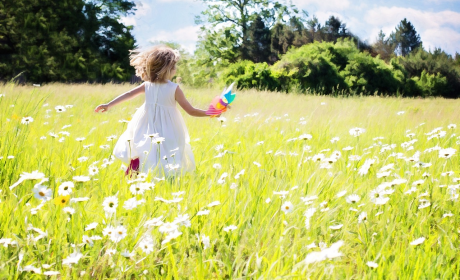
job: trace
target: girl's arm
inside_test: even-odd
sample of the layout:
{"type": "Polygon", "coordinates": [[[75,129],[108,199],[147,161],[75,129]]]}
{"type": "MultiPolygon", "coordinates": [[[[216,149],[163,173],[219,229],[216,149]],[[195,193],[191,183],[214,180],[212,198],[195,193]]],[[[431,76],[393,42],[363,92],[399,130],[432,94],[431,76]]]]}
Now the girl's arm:
{"type": "Polygon", "coordinates": [[[105,112],[110,108],[118,104],[131,99],[142,93],[145,93],[145,87],[144,83],[140,85],[123,94],[120,95],[108,103],[106,104],[102,104],[96,107],[95,112],[105,112]]]}
{"type": "Polygon", "coordinates": [[[189,103],[180,87],[178,86],[175,93],[175,98],[176,100],[179,104],[189,115],[197,117],[210,117],[210,116],[206,114],[206,111],[199,109],[195,108],[189,103]]]}

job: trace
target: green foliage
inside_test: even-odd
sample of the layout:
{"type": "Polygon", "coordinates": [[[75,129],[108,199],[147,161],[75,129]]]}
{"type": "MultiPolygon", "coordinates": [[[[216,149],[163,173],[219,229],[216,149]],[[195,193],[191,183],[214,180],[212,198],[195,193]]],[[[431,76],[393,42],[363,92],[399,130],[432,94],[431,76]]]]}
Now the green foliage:
{"type": "Polygon", "coordinates": [[[433,96],[458,97],[458,87],[460,79],[458,68],[452,58],[439,50],[433,53],[420,50],[411,54],[406,57],[394,58],[388,63],[378,57],[373,57],[367,52],[361,52],[350,39],[339,39],[337,43],[327,42],[316,42],[297,48],[292,48],[277,62],[272,66],[262,63],[257,64],[249,61],[243,61],[230,65],[221,73],[220,80],[226,84],[235,81],[239,88],[254,88],[288,92],[292,91],[313,92],[324,94],[354,94],[371,95],[376,94],[414,96],[433,96]]]}
{"type": "Polygon", "coordinates": [[[409,53],[422,46],[422,42],[419,35],[417,33],[414,26],[408,21],[404,18],[396,28],[394,32],[389,36],[392,38],[392,42],[396,47],[397,52],[404,56],[408,55],[409,53]]]}
{"type": "Polygon", "coordinates": [[[222,78],[223,83],[227,85],[235,81],[239,88],[253,88],[261,90],[269,90],[273,91],[281,89],[279,81],[274,75],[270,69],[267,63],[255,63],[251,61],[246,60],[233,64],[232,64],[225,69],[222,74],[223,80],[222,78]]]}
{"type": "Polygon", "coordinates": [[[372,46],[371,52],[372,56],[375,56],[379,55],[379,59],[380,58],[388,62],[391,58],[395,57],[395,49],[396,45],[392,42],[391,37],[386,37],[385,32],[384,34],[382,30],[380,30],[376,41],[372,46]]]}
{"type": "MultiPolygon", "coordinates": [[[[289,8],[275,0],[247,0],[243,1],[237,0],[202,0],[202,2],[207,3],[208,7],[201,15],[196,17],[196,24],[203,24],[202,29],[203,34],[202,37],[209,42],[204,44],[212,50],[218,45],[223,41],[231,41],[233,46],[237,49],[237,57],[240,59],[250,59],[249,52],[249,32],[250,24],[259,17],[270,27],[277,21],[282,20],[284,15],[289,14],[289,8]],[[224,38],[215,35],[224,35],[224,38]]],[[[223,50],[230,52],[233,56],[233,48],[223,50]]],[[[295,9],[292,9],[293,12],[299,12],[295,9]]]]}
{"type": "Polygon", "coordinates": [[[15,1],[1,1],[0,9],[0,80],[9,80],[20,72],[24,72],[28,80],[37,83],[56,81],[94,81],[125,80],[130,78],[133,70],[129,65],[129,49],[134,49],[134,39],[131,33],[132,27],[127,27],[118,22],[119,16],[128,14],[134,7],[134,3],[128,0],[116,1],[103,0],[99,1],[67,0],[61,1],[39,0],[17,0],[15,1]]]}
{"type": "Polygon", "coordinates": [[[269,58],[271,52],[270,47],[270,41],[271,41],[269,28],[265,26],[264,21],[263,23],[262,17],[259,16],[250,24],[248,32],[248,42],[249,40],[248,49],[248,54],[250,58],[251,56],[253,62],[267,62],[269,58]]]}
{"type": "Polygon", "coordinates": [[[335,49],[333,43],[322,43],[316,42],[312,44],[305,45],[297,49],[292,49],[285,54],[272,68],[278,72],[277,77],[285,76],[290,86],[284,88],[289,88],[293,86],[299,86],[301,90],[311,89],[312,90],[329,92],[335,87],[346,88],[346,83],[339,73],[341,69],[341,63],[344,59],[343,55],[335,49]]]}
{"type": "Polygon", "coordinates": [[[358,52],[359,53],[354,53],[348,57],[348,62],[344,70],[339,73],[344,79],[347,84],[348,88],[354,92],[362,94],[373,94],[374,92],[378,92],[388,94],[395,93],[401,86],[401,81],[393,73],[391,67],[387,65],[384,61],[378,58],[375,58],[366,53],[358,52]]]}
{"type": "Polygon", "coordinates": [[[427,73],[427,71],[423,70],[420,77],[414,77],[412,78],[415,82],[422,96],[426,97],[427,96],[443,95],[448,92],[448,87],[447,78],[438,73],[436,75],[427,73]]]}
{"type": "MultiPolygon", "coordinates": [[[[418,77],[421,78],[424,71],[428,74],[437,76],[439,74],[446,78],[447,83],[445,87],[437,88],[442,91],[435,94],[451,98],[458,97],[460,90],[460,67],[452,57],[440,49],[435,49],[432,53],[421,49],[419,49],[404,57],[400,57],[396,60],[403,66],[407,73],[406,74],[407,78],[414,78],[418,77]]],[[[420,94],[429,92],[431,91],[427,89],[417,93],[420,94]]]]}

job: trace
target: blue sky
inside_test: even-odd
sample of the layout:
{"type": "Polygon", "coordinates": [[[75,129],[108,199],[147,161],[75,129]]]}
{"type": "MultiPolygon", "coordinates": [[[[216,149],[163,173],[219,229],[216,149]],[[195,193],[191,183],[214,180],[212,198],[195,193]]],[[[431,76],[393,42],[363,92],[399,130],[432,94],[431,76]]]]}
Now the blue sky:
{"type": "MultiPolygon", "coordinates": [[[[421,38],[426,49],[431,49],[438,47],[453,55],[460,50],[460,0],[389,0],[385,1],[379,0],[291,0],[299,8],[307,10],[310,16],[315,15],[322,24],[332,15],[338,16],[347,26],[349,30],[370,43],[374,42],[378,32],[382,29],[387,36],[403,18],[407,18],[415,27],[421,38]]],[[[188,51],[193,52],[198,36],[199,27],[194,22],[195,16],[200,14],[206,7],[202,2],[194,0],[141,0],[136,2],[137,9],[136,14],[121,19],[127,25],[134,25],[134,35],[138,43],[142,47],[159,40],[172,41],[179,43],[188,51]]]]}

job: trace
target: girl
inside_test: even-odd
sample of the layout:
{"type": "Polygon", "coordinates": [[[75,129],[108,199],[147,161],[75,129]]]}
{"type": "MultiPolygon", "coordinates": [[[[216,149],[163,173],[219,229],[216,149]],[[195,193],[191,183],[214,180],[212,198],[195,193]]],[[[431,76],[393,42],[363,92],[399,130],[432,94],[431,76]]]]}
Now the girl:
{"type": "Polygon", "coordinates": [[[105,112],[117,104],[133,98],[145,92],[145,103],[136,111],[128,125],[126,131],[121,135],[116,144],[113,152],[114,156],[129,165],[126,174],[128,175],[131,170],[147,173],[152,169],[161,168],[166,175],[195,171],[195,163],[190,144],[190,138],[182,116],[176,106],[176,102],[190,115],[196,117],[209,117],[205,111],[193,107],[186,99],[183,92],[177,84],[170,81],[176,72],[176,65],[180,57],[179,52],[163,45],[152,47],[144,51],[137,50],[131,51],[130,64],[135,68],[137,76],[141,77],[144,82],[139,86],[117,97],[108,103],[97,106],[94,112],[105,112]]]}

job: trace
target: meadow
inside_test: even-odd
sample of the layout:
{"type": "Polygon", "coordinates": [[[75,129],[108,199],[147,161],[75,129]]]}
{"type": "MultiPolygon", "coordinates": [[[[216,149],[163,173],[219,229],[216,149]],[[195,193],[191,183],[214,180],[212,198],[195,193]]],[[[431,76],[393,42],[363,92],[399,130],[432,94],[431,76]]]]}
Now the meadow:
{"type": "MultiPolygon", "coordinates": [[[[239,90],[233,107],[220,118],[191,118],[181,109],[189,131],[197,168],[194,172],[171,179],[155,172],[130,178],[124,175],[122,163],[111,155],[113,146],[137,108],[144,102],[143,95],[110,109],[107,113],[94,113],[94,108],[133,87],[129,84],[83,85],[52,84],[37,87],[8,85],[0,86],[0,279],[340,279],[460,279],[459,156],[459,100],[370,97],[336,97],[239,90]]],[[[196,89],[183,87],[186,96],[194,107],[205,109],[221,89],[196,89]]]]}

